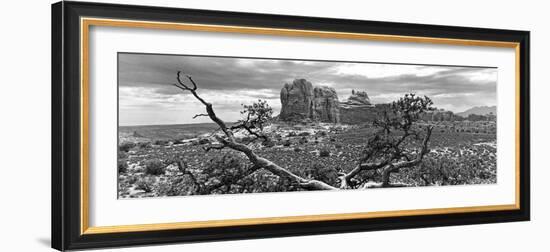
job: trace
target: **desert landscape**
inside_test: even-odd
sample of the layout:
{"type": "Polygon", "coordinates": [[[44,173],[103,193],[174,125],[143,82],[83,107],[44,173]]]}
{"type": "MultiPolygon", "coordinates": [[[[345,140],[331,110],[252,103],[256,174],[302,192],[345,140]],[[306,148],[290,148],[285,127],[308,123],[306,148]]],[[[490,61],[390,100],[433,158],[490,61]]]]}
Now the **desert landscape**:
{"type": "Polygon", "coordinates": [[[486,184],[496,183],[496,106],[474,106],[460,113],[456,113],[442,109],[427,96],[405,92],[392,102],[376,102],[369,97],[368,90],[353,90],[349,93],[339,93],[335,88],[315,84],[301,77],[280,84],[279,104],[274,104],[260,98],[248,104],[241,104],[241,117],[237,120],[225,119],[223,114],[215,114],[217,108],[201,95],[201,82],[195,82],[191,76],[178,72],[175,88],[184,93],[193,94],[188,98],[205,107],[202,113],[180,115],[184,117],[209,119],[200,123],[124,126],[119,126],[118,167],[118,198],[131,198],[244,193],[277,192],[315,190],[373,189],[378,188],[486,184]],[[281,109],[274,110],[275,105],[281,109]]]}

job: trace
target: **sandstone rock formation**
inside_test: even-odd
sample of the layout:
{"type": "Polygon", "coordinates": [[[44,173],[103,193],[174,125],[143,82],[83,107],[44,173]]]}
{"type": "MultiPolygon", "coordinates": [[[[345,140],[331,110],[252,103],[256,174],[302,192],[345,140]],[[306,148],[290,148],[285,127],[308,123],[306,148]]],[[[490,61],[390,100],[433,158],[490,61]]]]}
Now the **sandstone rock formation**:
{"type": "MultiPolygon", "coordinates": [[[[390,104],[372,104],[368,95],[365,91],[353,91],[347,100],[340,102],[335,89],[328,87],[314,87],[311,82],[304,79],[296,79],[291,83],[285,84],[281,91],[280,96],[282,107],[278,120],[294,122],[302,122],[306,121],[351,124],[360,124],[373,122],[383,113],[390,110],[390,104]]],[[[464,119],[450,111],[440,110],[425,112],[419,119],[426,121],[455,121],[464,119]]]]}
{"type": "Polygon", "coordinates": [[[280,97],[282,107],[281,112],[279,116],[280,119],[286,121],[301,120],[307,118],[311,118],[311,106],[313,98],[313,88],[312,83],[304,79],[295,79],[291,84],[287,83],[284,86],[281,90],[280,97]]]}
{"type": "Polygon", "coordinates": [[[340,102],[337,93],[333,88],[327,87],[314,87],[311,82],[304,79],[297,79],[290,83],[285,84],[281,91],[280,95],[282,107],[279,119],[283,121],[291,121],[295,122],[310,121],[335,123],[356,124],[371,122],[377,118],[377,115],[388,108],[387,104],[372,105],[367,93],[363,91],[354,91],[346,101],[340,102]]]}
{"type": "Polygon", "coordinates": [[[364,105],[358,106],[351,106],[347,104],[341,104],[340,113],[341,123],[348,124],[360,124],[372,122],[376,120],[384,111],[388,111],[390,109],[389,104],[364,105]]]}
{"type": "Polygon", "coordinates": [[[377,117],[379,113],[382,113],[385,109],[389,109],[386,105],[382,104],[374,105],[372,104],[368,95],[365,91],[358,91],[352,90],[352,94],[348,98],[347,100],[340,103],[340,114],[341,122],[347,124],[358,124],[370,122],[374,121],[377,117]]]}
{"type": "Polygon", "coordinates": [[[314,88],[313,113],[313,120],[324,122],[339,123],[340,119],[340,115],[338,95],[334,89],[329,87],[316,87],[314,88]]]}
{"type": "Polygon", "coordinates": [[[371,105],[371,103],[367,93],[364,91],[358,91],[352,90],[352,93],[347,100],[347,101],[341,103],[348,105],[371,105]]]}
{"type": "Polygon", "coordinates": [[[339,104],[338,97],[335,90],[329,87],[315,87],[308,81],[304,79],[297,79],[292,82],[292,84],[286,83],[282,89],[280,95],[282,107],[279,119],[285,121],[296,121],[311,120],[313,121],[339,123],[339,104]]]}

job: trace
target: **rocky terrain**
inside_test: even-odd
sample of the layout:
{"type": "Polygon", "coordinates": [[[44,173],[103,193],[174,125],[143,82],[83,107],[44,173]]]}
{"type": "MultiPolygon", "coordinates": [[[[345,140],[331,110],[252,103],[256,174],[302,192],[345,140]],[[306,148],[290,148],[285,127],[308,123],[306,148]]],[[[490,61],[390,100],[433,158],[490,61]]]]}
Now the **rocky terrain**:
{"type": "MultiPolygon", "coordinates": [[[[200,179],[223,160],[229,160],[233,163],[246,164],[245,158],[229,150],[213,151],[206,152],[204,148],[214,141],[209,133],[197,134],[195,128],[176,125],[172,127],[167,126],[158,134],[144,126],[127,127],[119,132],[119,198],[176,196],[191,195],[192,180],[184,175],[171,160],[175,156],[181,157],[189,167],[188,171],[195,174],[196,179],[200,179]],[[169,132],[181,132],[182,139],[169,139],[163,137],[169,132]],[[140,135],[139,140],[133,136],[135,131],[140,135]]],[[[299,175],[337,183],[337,173],[349,171],[354,165],[369,137],[373,134],[375,129],[367,125],[350,125],[327,123],[305,123],[287,124],[279,121],[267,127],[266,132],[272,140],[268,144],[256,142],[249,145],[260,155],[269,159],[299,175]]],[[[419,167],[393,175],[392,180],[414,186],[476,184],[496,183],[496,124],[492,122],[471,122],[460,121],[429,123],[436,125],[430,144],[430,153],[419,167]]],[[[260,171],[238,186],[212,192],[217,194],[226,193],[247,193],[292,191],[296,190],[285,181],[267,172],[260,171]]],[[[246,141],[245,137],[236,134],[238,141],[246,141]]],[[[233,170],[229,170],[228,179],[232,178],[233,170]]]]}

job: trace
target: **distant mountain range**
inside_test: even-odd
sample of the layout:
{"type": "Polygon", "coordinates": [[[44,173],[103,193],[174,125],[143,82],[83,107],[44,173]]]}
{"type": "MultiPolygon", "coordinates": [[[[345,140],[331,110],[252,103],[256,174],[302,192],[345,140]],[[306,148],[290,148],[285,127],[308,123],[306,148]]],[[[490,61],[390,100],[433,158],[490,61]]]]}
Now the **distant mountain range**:
{"type": "Polygon", "coordinates": [[[474,107],[462,112],[456,114],[463,117],[466,117],[471,114],[482,115],[487,115],[493,113],[491,114],[496,115],[496,106],[476,106],[478,107],[474,107]]]}

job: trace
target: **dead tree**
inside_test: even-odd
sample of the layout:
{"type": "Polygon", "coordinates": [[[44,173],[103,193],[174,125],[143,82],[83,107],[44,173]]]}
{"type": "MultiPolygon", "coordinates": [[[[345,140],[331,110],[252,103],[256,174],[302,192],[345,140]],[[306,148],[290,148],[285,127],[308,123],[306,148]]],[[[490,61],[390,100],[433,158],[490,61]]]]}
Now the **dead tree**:
{"type": "MultiPolygon", "coordinates": [[[[236,141],[234,135],[233,130],[225,124],[226,123],[216,115],[212,105],[199,96],[197,92],[197,84],[190,75],[185,75],[187,81],[182,80],[182,75],[181,71],[178,71],[177,76],[177,81],[174,85],[184,91],[189,92],[199,101],[205,106],[206,114],[201,114],[197,116],[207,116],[218,125],[223,135],[215,135],[216,140],[220,143],[209,146],[207,150],[216,149],[221,149],[228,148],[243,153],[252,164],[254,168],[264,169],[278,176],[289,180],[305,190],[332,190],[339,189],[320,181],[303,178],[276,164],[271,161],[259,156],[250,148],[246,145],[236,141]]],[[[252,134],[253,137],[259,138],[262,136],[252,134]]]]}
{"type": "MultiPolygon", "coordinates": [[[[264,169],[281,178],[287,179],[294,184],[305,190],[335,190],[353,188],[382,187],[396,186],[390,183],[390,175],[404,168],[414,167],[419,164],[428,152],[428,143],[432,130],[431,126],[426,127],[421,147],[415,154],[409,153],[404,146],[411,138],[420,139],[420,131],[413,128],[413,124],[423,112],[431,110],[432,101],[428,98],[417,97],[413,94],[407,95],[398,101],[391,104],[391,111],[385,114],[381,120],[376,121],[374,125],[382,129],[375,136],[368,141],[367,146],[354,168],[339,177],[340,185],[336,187],[319,180],[303,178],[265,158],[258,155],[246,144],[237,142],[233,134],[235,130],[246,130],[253,139],[253,141],[258,139],[267,140],[267,137],[255,128],[264,126],[253,123],[256,119],[265,124],[266,119],[249,114],[247,119],[240,121],[234,126],[228,127],[225,122],[217,116],[211,104],[197,94],[197,84],[190,75],[185,75],[185,79],[182,78],[182,72],[177,71],[177,82],[173,85],[186,92],[190,92],[195,98],[205,106],[206,113],[195,115],[194,118],[201,116],[208,117],[217,124],[222,134],[213,135],[218,142],[207,147],[207,151],[214,150],[229,149],[243,153],[251,164],[249,174],[260,169],[264,169]],[[363,183],[360,187],[356,187],[354,178],[364,171],[377,170],[381,172],[383,178],[381,183],[363,183]],[[396,131],[401,132],[401,135],[395,135],[396,131]]],[[[270,112],[263,110],[265,114],[270,112]]]]}

